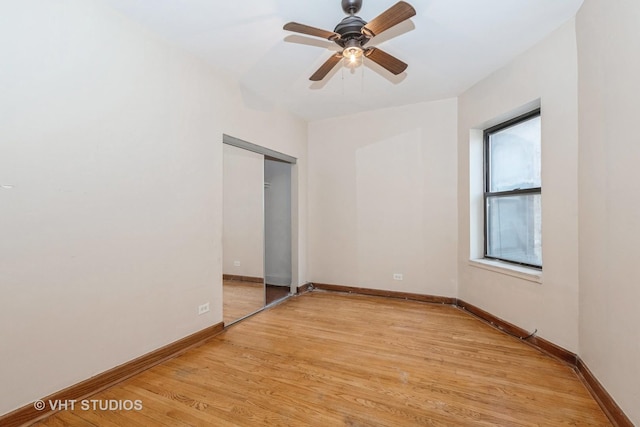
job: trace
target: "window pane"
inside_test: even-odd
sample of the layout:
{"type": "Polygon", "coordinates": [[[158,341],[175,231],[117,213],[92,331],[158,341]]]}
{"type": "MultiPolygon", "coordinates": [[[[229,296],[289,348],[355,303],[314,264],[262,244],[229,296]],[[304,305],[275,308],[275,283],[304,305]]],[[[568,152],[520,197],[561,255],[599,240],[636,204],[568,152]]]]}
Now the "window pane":
{"type": "Polygon", "coordinates": [[[536,194],[487,198],[487,256],[538,266],[542,266],[541,221],[541,194],[536,194]]]}
{"type": "Polygon", "coordinates": [[[541,134],[541,124],[540,115],[526,121],[490,134],[489,139],[489,158],[490,165],[489,192],[494,192],[541,187],[541,146],[540,142],[541,134]]]}

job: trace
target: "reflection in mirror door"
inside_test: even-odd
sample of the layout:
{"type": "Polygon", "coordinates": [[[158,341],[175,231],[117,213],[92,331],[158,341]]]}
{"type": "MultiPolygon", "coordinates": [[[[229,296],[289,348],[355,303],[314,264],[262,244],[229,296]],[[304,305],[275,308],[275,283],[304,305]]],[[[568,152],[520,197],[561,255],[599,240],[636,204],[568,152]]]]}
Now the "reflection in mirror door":
{"type": "Polygon", "coordinates": [[[267,156],[264,160],[264,211],[265,249],[264,253],[265,289],[266,305],[288,296],[290,292],[292,280],[292,241],[291,172],[292,164],[282,161],[267,156]]]}
{"type": "Polygon", "coordinates": [[[262,309],[265,303],[264,276],[264,230],[263,209],[264,155],[228,145],[223,143],[223,321],[226,326],[262,309]]]}

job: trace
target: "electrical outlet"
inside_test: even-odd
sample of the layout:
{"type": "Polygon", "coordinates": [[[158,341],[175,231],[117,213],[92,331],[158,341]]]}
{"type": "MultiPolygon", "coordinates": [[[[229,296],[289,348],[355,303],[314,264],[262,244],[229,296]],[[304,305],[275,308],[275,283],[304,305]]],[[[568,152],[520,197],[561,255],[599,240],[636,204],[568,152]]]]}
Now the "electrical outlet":
{"type": "Polygon", "coordinates": [[[241,262],[239,261],[234,261],[233,264],[235,267],[239,267],[241,264],[241,262]]]}
{"type": "Polygon", "coordinates": [[[395,280],[402,281],[403,279],[403,274],[399,273],[394,273],[393,275],[393,279],[395,280]]]}
{"type": "Polygon", "coordinates": [[[198,307],[198,315],[201,315],[206,313],[209,312],[210,308],[209,302],[208,302],[204,304],[203,304],[198,307]]]}

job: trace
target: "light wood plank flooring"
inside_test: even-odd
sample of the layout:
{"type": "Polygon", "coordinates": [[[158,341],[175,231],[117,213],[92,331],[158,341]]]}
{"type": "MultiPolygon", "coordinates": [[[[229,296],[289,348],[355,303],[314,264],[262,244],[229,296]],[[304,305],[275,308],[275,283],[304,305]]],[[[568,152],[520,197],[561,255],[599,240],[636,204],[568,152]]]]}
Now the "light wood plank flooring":
{"type": "Polygon", "coordinates": [[[140,399],[145,407],[140,411],[64,411],[36,425],[41,426],[241,426],[277,425],[290,426],[496,426],[603,426],[611,425],[571,368],[512,337],[505,335],[455,307],[375,297],[314,291],[289,300],[236,324],[204,345],[96,395],[92,399],[140,399]]]}
{"type": "Polygon", "coordinates": [[[223,280],[223,322],[227,325],[240,318],[259,310],[264,306],[265,298],[264,284],[260,283],[232,280],[223,280]]]}

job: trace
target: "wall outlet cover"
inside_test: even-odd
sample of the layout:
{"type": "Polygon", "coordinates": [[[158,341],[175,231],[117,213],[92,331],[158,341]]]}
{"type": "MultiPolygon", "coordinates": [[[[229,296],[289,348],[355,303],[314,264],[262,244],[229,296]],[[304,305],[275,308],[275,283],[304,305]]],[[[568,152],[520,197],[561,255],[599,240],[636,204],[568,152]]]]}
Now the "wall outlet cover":
{"type": "Polygon", "coordinates": [[[209,302],[208,302],[204,304],[203,304],[198,307],[198,315],[202,315],[203,314],[209,312],[210,308],[209,302]]]}

